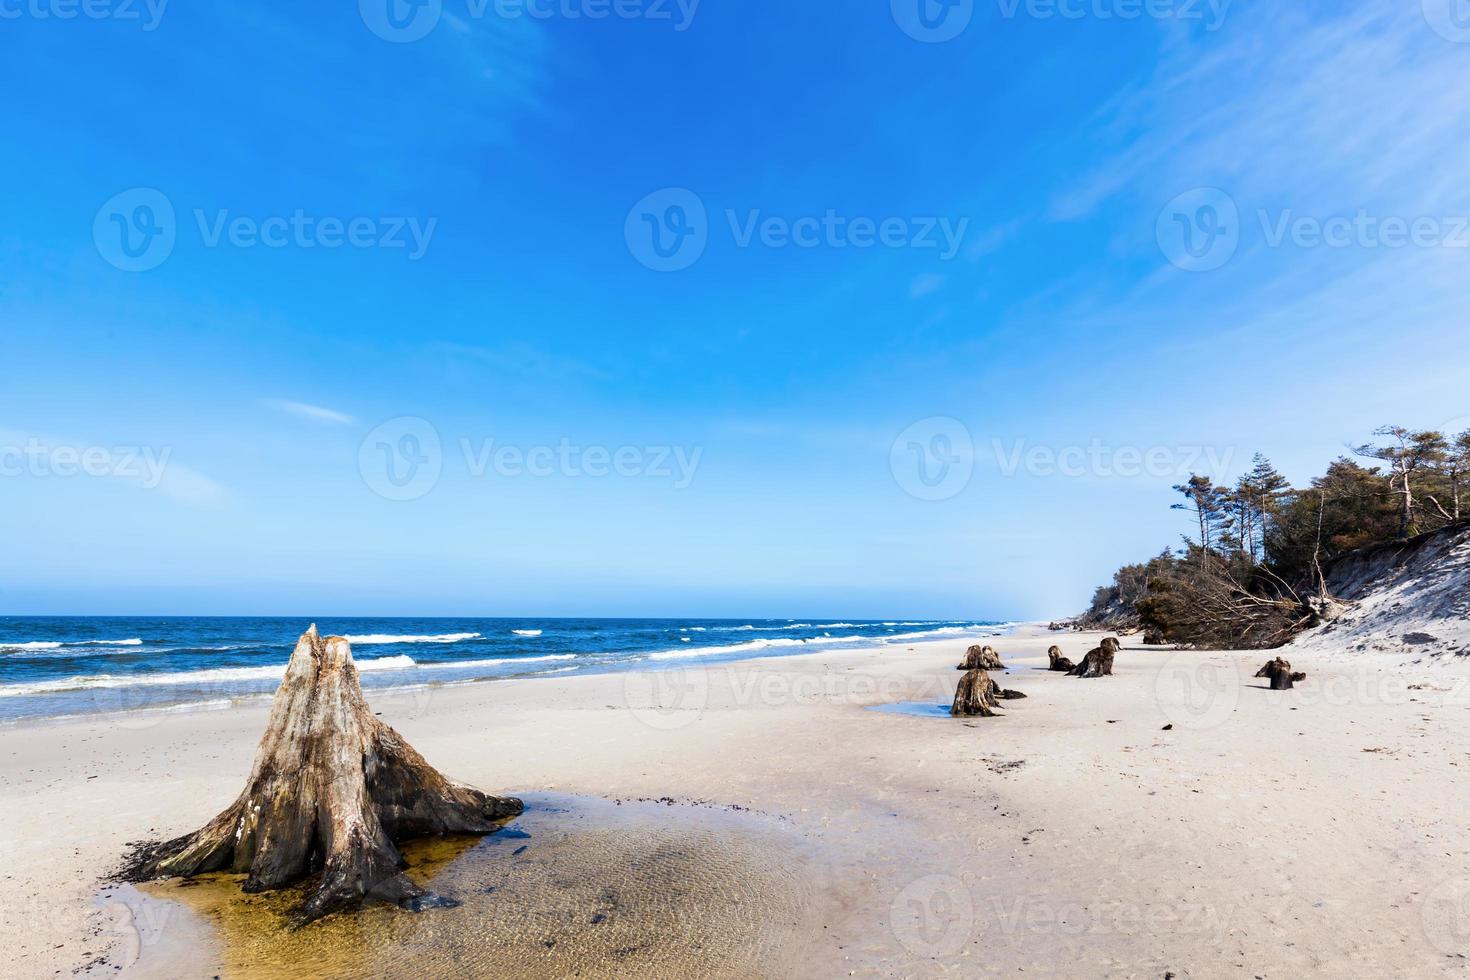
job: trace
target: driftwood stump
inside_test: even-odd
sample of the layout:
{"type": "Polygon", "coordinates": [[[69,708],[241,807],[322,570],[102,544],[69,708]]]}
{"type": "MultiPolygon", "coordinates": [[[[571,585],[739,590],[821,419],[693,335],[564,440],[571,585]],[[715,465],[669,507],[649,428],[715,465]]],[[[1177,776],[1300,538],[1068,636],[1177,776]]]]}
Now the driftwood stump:
{"type": "Polygon", "coordinates": [[[1085,678],[1093,678],[1105,676],[1112,676],[1113,670],[1115,647],[1104,641],[1104,644],[1088,652],[1082,661],[1069,671],[1069,675],[1085,678]]]}
{"type": "Polygon", "coordinates": [[[1049,671],[1060,672],[1070,672],[1075,668],[1075,664],[1068,658],[1063,655],[1061,649],[1057,646],[1053,645],[1048,649],[1049,667],[1049,671]]]}
{"type": "Polygon", "coordinates": [[[1295,683],[1306,679],[1307,674],[1303,672],[1293,672],[1290,663],[1282,658],[1278,657],[1266,663],[1254,676],[1258,678],[1270,678],[1270,690],[1292,690],[1295,683]]]}
{"type": "Polygon", "coordinates": [[[447,903],[414,884],[401,872],[405,864],[394,842],[442,834],[490,834],[524,809],[521,800],[491,796],[446,780],[392,729],[376,718],[365,701],[347,640],[339,637],[320,638],[314,625],[299,639],[276,695],[246,788],[234,803],[198,832],[169,841],[137,845],[120,877],[134,881],[222,872],[245,874],[245,892],[276,890],[320,872],[320,879],[296,916],[303,923],[373,899],[414,909],[447,903]]]}
{"type": "Polygon", "coordinates": [[[968,649],[963,662],[955,669],[962,670],[1003,670],[1007,669],[1001,661],[997,652],[992,646],[973,645],[968,649]]]}
{"type": "Polygon", "coordinates": [[[984,670],[975,669],[968,672],[960,681],[951,710],[951,716],[975,716],[990,717],[995,716],[999,701],[1025,699],[1026,695],[1022,692],[1001,688],[984,670]]]}
{"type": "Polygon", "coordinates": [[[999,705],[994,693],[995,685],[983,669],[972,669],[961,678],[951,709],[951,715],[957,717],[968,716],[994,717],[999,705]]]}
{"type": "Polygon", "coordinates": [[[1146,645],[1165,645],[1167,641],[1161,631],[1151,628],[1145,632],[1143,643],[1146,645]]]}

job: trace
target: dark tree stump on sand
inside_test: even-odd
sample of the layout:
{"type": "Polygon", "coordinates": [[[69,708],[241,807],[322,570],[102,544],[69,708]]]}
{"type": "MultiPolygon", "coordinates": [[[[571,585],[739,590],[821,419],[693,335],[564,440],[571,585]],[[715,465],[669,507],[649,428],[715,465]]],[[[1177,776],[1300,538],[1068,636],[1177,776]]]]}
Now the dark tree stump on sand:
{"type": "Polygon", "coordinates": [[[320,872],[320,881],[297,914],[301,923],[376,899],[415,910],[444,902],[414,884],[401,872],[405,864],[394,842],[442,834],[491,834],[524,809],[521,800],[491,796],[446,780],[392,729],[376,718],[365,701],[347,640],[339,637],[320,638],[314,625],[298,641],[281,684],[245,790],[233,804],[196,833],[169,841],[137,845],[120,876],[135,881],[218,872],[246,874],[245,892],[276,890],[320,872]]]}
{"type": "Polygon", "coordinates": [[[1150,629],[1145,632],[1143,640],[1144,645],[1165,645],[1167,642],[1162,632],[1156,629],[1150,629]]]}
{"type": "Polygon", "coordinates": [[[1278,657],[1266,663],[1254,676],[1258,678],[1270,678],[1270,690],[1292,690],[1295,683],[1306,679],[1307,675],[1303,672],[1292,672],[1290,662],[1278,657]]]}
{"type": "Polygon", "coordinates": [[[962,670],[1006,670],[996,650],[990,646],[973,645],[968,649],[963,662],[955,669],[962,670]]]}
{"type": "Polygon", "coordinates": [[[983,669],[972,669],[960,679],[950,714],[957,717],[969,716],[992,717],[996,716],[999,705],[994,693],[995,685],[983,669]]]}
{"type": "Polygon", "coordinates": [[[1059,647],[1054,645],[1048,649],[1049,666],[1049,670],[1055,672],[1070,672],[1075,668],[1075,664],[1068,658],[1063,655],[1059,647]]]}
{"type": "Polygon", "coordinates": [[[990,717],[995,716],[1000,700],[1012,700],[1025,699],[1027,695],[1018,691],[1001,688],[984,670],[975,669],[968,672],[960,681],[951,710],[951,716],[975,716],[990,717]]]}
{"type": "Polygon", "coordinates": [[[1082,661],[1069,671],[1069,675],[1084,678],[1093,678],[1105,676],[1112,676],[1116,641],[1112,647],[1105,640],[1103,645],[1088,652],[1082,661]]]}

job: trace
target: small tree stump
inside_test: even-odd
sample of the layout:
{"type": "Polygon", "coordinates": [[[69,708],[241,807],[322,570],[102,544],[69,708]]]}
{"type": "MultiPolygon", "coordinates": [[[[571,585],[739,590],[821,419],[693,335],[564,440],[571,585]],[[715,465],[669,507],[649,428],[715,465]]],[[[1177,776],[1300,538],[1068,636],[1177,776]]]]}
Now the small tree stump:
{"type": "Polygon", "coordinates": [[[990,646],[973,645],[968,649],[963,662],[955,669],[962,670],[1006,670],[996,650],[990,646]]]}
{"type": "Polygon", "coordinates": [[[1167,641],[1161,631],[1151,628],[1145,632],[1143,640],[1145,645],[1165,645],[1167,641]]]}
{"type": "Polygon", "coordinates": [[[494,797],[449,781],[432,767],[392,729],[377,719],[365,701],[348,642],[340,637],[320,638],[314,625],[299,639],[276,695],[246,788],[234,803],[199,831],[170,841],[137,845],[120,877],[134,881],[222,872],[248,875],[242,888],[249,893],[280,889],[319,872],[319,882],[296,916],[300,924],[375,899],[414,909],[444,903],[407,879],[395,841],[444,834],[490,834],[524,809],[520,799],[494,797]]]}
{"type": "Polygon", "coordinates": [[[998,701],[995,694],[996,684],[983,669],[973,669],[964,675],[959,683],[950,713],[956,717],[968,716],[993,717],[997,715],[998,701]]]}
{"type": "Polygon", "coordinates": [[[1290,663],[1284,659],[1278,657],[1266,663],[1254,676],[1258,678],[1270,678],[1270,690],[1292,690],[1295,683],[1306,679],[1307,674],[1303,672],[1293,672],[1290,663]]]}
{"type": "Polygon", "coordinates": [[[1114,660],[1114,648],[1107,645],[1105,640],[1103,645],[1095,648],[1087,653],[1083,660],[1069,671],[1069,675],[1084,678],[1093,678],[1105,676],[1112,676],[1114,660]]]}
{"type": "Polygon", "coordinates": [[[1058,646],[1052,645],[1048,651],[1049,665],[1048,670],[1055,672],[1069,672],[1074,669],[1075,665],[1071,660],[1063,655],[1061,650],[1058,646]]]}

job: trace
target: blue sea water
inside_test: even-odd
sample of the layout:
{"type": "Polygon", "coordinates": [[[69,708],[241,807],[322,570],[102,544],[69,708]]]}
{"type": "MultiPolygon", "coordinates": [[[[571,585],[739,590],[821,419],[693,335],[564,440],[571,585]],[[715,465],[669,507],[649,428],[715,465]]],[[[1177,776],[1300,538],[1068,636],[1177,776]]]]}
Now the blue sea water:
{"type": "MultiPolygon", "coordinates": [[[[836,648],[999,633],[1004,624],[969,621],[734,620],[666,619],[477,619],[339,618],[318,621],[320,632],[349,638],[365,688],[408,687],[625,669],[658,668],[836,648]]],[[[295,618],[171,617],[0,617],[0,721],[213,702],[268,695],[276,688],[295,642],[308,623],[295,618]]]]}

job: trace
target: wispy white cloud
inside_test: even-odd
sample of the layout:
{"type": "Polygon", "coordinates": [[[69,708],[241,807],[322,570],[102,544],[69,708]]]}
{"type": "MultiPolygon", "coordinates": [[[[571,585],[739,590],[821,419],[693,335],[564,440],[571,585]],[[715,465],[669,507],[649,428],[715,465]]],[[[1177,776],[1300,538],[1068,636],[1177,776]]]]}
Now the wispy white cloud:
{"type": "Polygon", "coordinates": [[[932,273],[924,273],[915,277],[911,282],[909,290],[910,297],[916,299],[935,293],[944,285],[946,276],[940,274],[932,273]]]}
{"type": "Polygon", "coordinates": [[[314,421],[342,424],[351,424],[356,421],[354,417],[332,409],[312,404],[288,400],[270,399],[263,402],[268,407],[314,421]]]}

